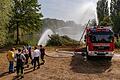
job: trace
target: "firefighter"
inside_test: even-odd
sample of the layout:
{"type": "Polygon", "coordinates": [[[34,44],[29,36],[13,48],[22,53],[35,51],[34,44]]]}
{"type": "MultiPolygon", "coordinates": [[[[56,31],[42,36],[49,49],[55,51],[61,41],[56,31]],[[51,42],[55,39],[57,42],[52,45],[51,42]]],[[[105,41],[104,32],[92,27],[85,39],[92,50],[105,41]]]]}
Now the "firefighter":
{"type": "Polygon", "coordinates": [[[45,52],[45,50],[42,45],[40,45],[40,49],[41,55],[41,59],[43,63],[42,64],[46,63],[45,62],[44,58],[45,52]]]}

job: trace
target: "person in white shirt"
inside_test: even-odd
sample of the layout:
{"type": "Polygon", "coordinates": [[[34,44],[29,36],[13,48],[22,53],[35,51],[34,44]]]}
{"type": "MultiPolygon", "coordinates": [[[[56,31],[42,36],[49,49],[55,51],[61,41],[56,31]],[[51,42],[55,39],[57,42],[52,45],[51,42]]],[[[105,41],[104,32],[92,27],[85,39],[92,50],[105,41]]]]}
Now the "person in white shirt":
{"type": "Polygon", "coordinates": [[[33,52],[32,57],[34,60],[33,62],[34,68],[33,70],[35,70],[36,66],[36,61],[38,64],[38,65],[37,69],[41,67],[40,66],[39,58],[41,54],[39,50],[39,49],[36,48],[38,47],[35,47],[33,52]]]}

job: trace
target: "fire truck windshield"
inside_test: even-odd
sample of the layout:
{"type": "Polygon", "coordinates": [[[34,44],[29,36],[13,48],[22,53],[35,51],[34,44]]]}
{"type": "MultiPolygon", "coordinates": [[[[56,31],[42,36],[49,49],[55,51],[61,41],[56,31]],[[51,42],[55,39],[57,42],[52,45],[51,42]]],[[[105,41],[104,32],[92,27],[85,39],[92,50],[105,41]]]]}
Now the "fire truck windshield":
{"type": "Polygon", "coordinates": [[[108,43],[112,42],[113,38],[113,33],[111,32],[92,32],[90,36],[90,38],[91,42],[96,43],[108,43]]]}

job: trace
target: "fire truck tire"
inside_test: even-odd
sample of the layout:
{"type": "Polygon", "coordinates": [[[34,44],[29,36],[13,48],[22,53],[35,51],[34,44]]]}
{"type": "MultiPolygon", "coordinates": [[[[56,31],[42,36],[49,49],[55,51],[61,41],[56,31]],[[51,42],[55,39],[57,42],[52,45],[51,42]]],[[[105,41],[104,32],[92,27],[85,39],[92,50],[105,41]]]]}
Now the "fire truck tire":
{"type": "Polygon", "coordinates": [[[107,57],[106,59],[110,61],[112,60],[112,57],[107,57]]]}
{"type": "Polygon", "coordinates": [[[87,55],[87,59],[90,60],[94,57],[87,55]]]}
{"type": "Polygon", "coordinates": [[[86,55],[88,60],[91,59],[91,56],[88,55],[88,52],[86,52],[86,55]]]}

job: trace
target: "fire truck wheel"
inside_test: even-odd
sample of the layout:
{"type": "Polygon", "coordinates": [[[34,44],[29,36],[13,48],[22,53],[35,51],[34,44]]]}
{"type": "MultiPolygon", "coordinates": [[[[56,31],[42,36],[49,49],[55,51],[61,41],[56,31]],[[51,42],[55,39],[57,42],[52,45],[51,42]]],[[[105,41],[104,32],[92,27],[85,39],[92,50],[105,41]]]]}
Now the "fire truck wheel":
{"type": "Polygon", "coordinates": [[[87,59],[89,60],[93,57],[92,56],[87,55],[87,59]]]}
{"type": "Polygon", "coordinates": [[[107,60],[110,61],[112,60],[112,57],[107,57],[107,60]]]}

